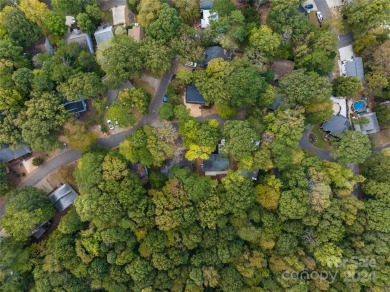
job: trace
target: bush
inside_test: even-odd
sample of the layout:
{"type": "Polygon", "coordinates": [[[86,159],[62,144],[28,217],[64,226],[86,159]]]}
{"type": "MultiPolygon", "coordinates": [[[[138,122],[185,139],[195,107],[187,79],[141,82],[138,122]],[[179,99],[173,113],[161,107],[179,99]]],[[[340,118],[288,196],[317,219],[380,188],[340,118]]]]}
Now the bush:
{"type": "Polygon", "coordinates": [[[39,166],[43,164],[44,160],[44,159],[40,157],[37,157],[33,159],[32,164],[35,166],[39,166]]]}
{"type": "Polygon", "coordinates": [[[153,189],[160,189],[164,186],[167,179],[161,172],[153,171],[150,174],[149,178],[150,184],[153,189]]]}

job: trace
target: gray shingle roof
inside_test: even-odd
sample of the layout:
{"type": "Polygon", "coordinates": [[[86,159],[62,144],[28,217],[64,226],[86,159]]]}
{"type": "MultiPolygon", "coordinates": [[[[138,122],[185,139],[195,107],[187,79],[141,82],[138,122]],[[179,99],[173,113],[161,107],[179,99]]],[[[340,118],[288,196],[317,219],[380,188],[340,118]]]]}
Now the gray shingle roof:
{"type": "Polygon", "coordinates": [[[347,61],[346,64],[346,75],[349,76],[353,76],[357,77],[361,80],[365,79],[364,78],[364,76],[363,63],[362,58],[358,57],[355,58],[347,61]]]}
{"type": "Polygon", "coordinates": [[[84,112],[87,110],[87,106],[84,100],[84,99],[81,98],[77,101],[65,101],[63,105],[64,105],[65,110],[69,111],[67,112],[78,113],[84,112]]]}
{"type": "Polygon", "coordinates": [[[109,40],[114,37],[112,26],[109,26],[103,29],[97,30],[94,34],[94,36],[96,40],[97,45],[98,45],[104,42],[109,40]]]}
{"type": "Polygon", "coordinates": [[[377,113],[373,112],[360,116],[369,120],[369,123],[360,125],[358,124],[354,124],[355,130],[361,132],[365,134],[371,134],[376,133],[380,131],[380,129],[376,114],[377,113]]]}
{"type": "Polygon", "coordinates": [[[59,212],[63,211],[64,210],[73,204],[74,200],[76,199],[78,195],[77,194],[71,186],[67,184],[63,184],[63,185],[49,195],[49,199],[59,212]]]}
{"type": "Polygon", "coordinates": [[[203,161],[203,170],[206,171],[227,171],[229,168],[229,160],[217,154],[210,154],[210,155],[209,159],[203,161]]]}
{"type": "Polygon", "coordinates": [[[14,150],[10,148],[9,147],[7,144],[6,146],[0,149],[0,161],[7,162],[16,159],[25,155],[29,153],[31,153],[31,149],[26,145],[21,145],[20,148],[14,150]]]}
{"type": "Polygon", "coordinates": [[[194,84],[189,84],[186,89],[186,101],[187,103],[198,104],[205,104],[206,102],[206,101],[197,88],[194,84]]]}
{"type": "Polygon", "coordinates": [[[225,52],[223,48],[219,46],[212,46],[214,47],[209,47],[205,50],[204,57],[203,62],[202,60],[202,65],[206,67],[211,60],[218,58],[223,58],[224,60],[228,60],[229,58],[227,54],[225,54],[225,52]]]}
{"type": "Polygon", "coordinates": [[[211,9],[213,5],[214,0],[200,0],[199,5],[200,3],[200,9],[211,9]]]}
{"type": "Polygon", "coordinates": [[[333,115],[331,119],[323,123],[321,127],[322,130],[332,135],[339,133],[343,133],[350,125],[350,121],[346,117],[339,115],[333,115]]]}

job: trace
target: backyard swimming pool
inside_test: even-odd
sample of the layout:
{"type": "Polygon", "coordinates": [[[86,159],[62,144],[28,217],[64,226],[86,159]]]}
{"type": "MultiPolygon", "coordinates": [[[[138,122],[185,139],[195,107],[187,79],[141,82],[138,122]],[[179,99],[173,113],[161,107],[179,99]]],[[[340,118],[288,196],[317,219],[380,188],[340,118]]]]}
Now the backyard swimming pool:
{"type": "Polygon", "coordinates": [[[366,102],[363,100],[359,100],[361,101],[356,101],[353,103],[353,107],[354,111],[358,113],[361,112],[365,111],[366,107],[366,102]]]}

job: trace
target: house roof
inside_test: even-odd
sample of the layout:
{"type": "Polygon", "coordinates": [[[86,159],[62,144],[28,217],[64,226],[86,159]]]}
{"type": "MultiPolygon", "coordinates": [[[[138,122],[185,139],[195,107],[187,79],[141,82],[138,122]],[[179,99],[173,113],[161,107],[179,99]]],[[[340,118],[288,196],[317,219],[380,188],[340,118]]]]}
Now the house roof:
{"type": "Polygon", "coordinates": [[[144,36],[144,33],[142,27],[138,25],[134,25],[131,29],[128,30],[128,35],[132,37],[136,42],[140,41],[144,36]]]}
{"type": "Polygon", "coordinates": [[[294,62],[293,62],[289,60],[281,59],[283,60],[275,60],[272,65],[271,68],[273,72],[274,72],[277,78],[281,78],[285,75],[293,71],[294,67],[294,62]]]}
{"type": "Polygon", "coordinates": [[[200,9],[211,9],[213,5],[214,0],[200,0],[199,5],[200,5],[200,9]]]}
{"type": "Polygon", "coordinates": [[[198,104],[205,104],[206,102],[206,101],[197,88],[194,84],[189,84],[186,89],[186,101],[187,103],[198,104]]]}
{"type": "Polygon", "coordinates": [[[343,116],[339,115],[333,115],[331,119],[323,123],[321,127],[322,130],[332,135],[339,133],[343,133],[350,126],[350,122],[349,119],[343,116]]]}
{"type": "Polygon", "coordinates": [[[84,99],[81,98],[77,101],[66,101],[63,103],[65,110],[69,111],[67,112],[78,113],[84,112],[87,110],[87,106],[84,100],[84,99]]]}
{"type": "Polygon", "coordinates": [[[71,32],[69,32],[66,34],[65,35],[65,40],[69,43],[76,43],[80,44],[83,48],[93,54],[94,52],[92,40],[91,36],[89,34],[83,33],[76,29],[71,32]]]}
{"type": "Polygon", "coordinates": [[[103,28],[98,29],[94,34],[94,36],[96,40],[97,45],[109,40],[114,37],[113,30],[113,28],[110,24],[110,26],[103,28]]]}
{"type": "Polygon", "coordinates": [[[210,154],[210,155],[209,159],[203,161],[203,169],[205,172],[209,171],[214,172],[223,171],[227,171],[229,168],[229,160],[217,154],[210,154]]]}
{"type": "Polygon", "coordinates": [[[345,66],[346,70],[346,75],[349,76],[353,76],[357,77],[361,80],[365,79],[364,78],[363,62],[362,59],[363,58],[357,57],[347,61],[346,62],[345,66]]]}
{"type": "Polygon", "coordinates": [[[218,14],[215,12],[210,12],[210,10],[208,9],[206,10],[202,10],[202,14],[203,16],[201,20],[201,28],[205,28],[209,26],[210,24],[210,20],[218,20],[218,14]]]}
{"type": "Polygon", "coordinates": [[[46,37],[44,46],[45,46],[46,51],[50,54],[49,55],[53,56],[55,52],[53,47],[48,38],[46,37]]]}
{"type": "Polygon", "coordinates": [[[227,53],[222,47],[218,46],[211,46],[213,47],[209,47],[205,50],[203,62],[202,61],[203,66],[207,66],[210,61],[217,58],[222,58],[225,60],[231,59],[230,58],[230,54],[227,53]]]}
{"type": "Polygon", "coordinates": [[[354,127],[356,131],[361,132],[365,134],[371,134],[376,133],[380,131],[380,129],[376,114],[375,112],[371,112],[373,113],[368,113],[364,115],[359,116],[368,119],[369,123],[360,125],[358,124],[354,124],[354,127]]]}
{"type": "Polygon", "coordinates": [[[123,24],[127,25],[127,16],[126,18],[127,9],[126,5],[119,5],[121,6],[116,6],[112,8],[113,23],[114,27],[116,25],[123,24]]]}
{"type": "Polygon", "coordinates": [[[250,178],[253,180],[257,180],[257,178],[259,174],[259,169],[250,171],[245,170],[241,170],[241,174],[250,178]]]}
{"type": "Polygon", "coordinates": [[[7,162],[21,157],[29,153],[31,153],[31,149],[26,145],[22,144],[19,148],[14,150],[8,147],[10,146],[8,145],[0,149],[0,161],[5,162],[7,162]]]}
{"type": "Polygon", "coordinates": [[[63,184],[63,185],[49,195],[49,199],[59,212],[63,211],[64,210],[73,204],[74,201],[77,197],[78,196],[74,189],[69,185],[67,184],[63,184]]]}
{"type": "Polygon", "coordinates": [[[72,16],[66,16],[65,19],[65,24],[69,27],[71,27],[75,22],[75,18],[72,16]]]}

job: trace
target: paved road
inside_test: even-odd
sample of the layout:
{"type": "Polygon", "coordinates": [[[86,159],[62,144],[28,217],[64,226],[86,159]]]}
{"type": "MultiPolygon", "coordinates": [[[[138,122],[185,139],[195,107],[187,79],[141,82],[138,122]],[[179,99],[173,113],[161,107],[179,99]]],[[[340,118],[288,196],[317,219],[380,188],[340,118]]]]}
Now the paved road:
{"type": "MultiPolygon", "coordinates": [[[[159,118],[157,110],[161,106],[166,89],[177,67],[177,61],[175,60],[170,71],[166,72],[161,81],[151,102],[149,110],[149,114],[144,116],[134,127],[126,131],[111,135],[106,138],[101,138],[97,140],[97,144],[111,148],[119,147],[117,146],[124,140],[126,136],[134,132],[138,126],[142,126],[148,124],[152,124],[160,119],[159,118]]],[[[70,149],[60,154],[54,158],[48,161],[28,175],[17,187],[22,187],[28,185],[34,185],[51,173],[59,168],[76,160],[80,159],[81,155],[78,151],[70,149]]]]}
{"type": "Polygon", "coordinates": [[[339,35],[338,38],[339,38],[338,45],[338,49],[339,49],[346,46],[353,44],[353,35],[352,33],[348,33],[344,35],[339,35]]]}
{"type": "Polygon", "coordinates": [[[299,142],[300,147],[305,150],[310,151],[314,153],[318,156],[323,160],[327,160],[333,162],[336,160],[330,155],[330,151],[322,149],[315,147],[310,143],[308,135],[309,135],[310,131],[309,129],[308,131],[304,132],[302,137],[300,141],[299,142]]]}
{"type": "Polygon", "coordinates": [[[315,3],[317,7],[317,10],[320,11],[323,16],[323,17],[325,20],[330,19],[330,15],[331,15],[329,7],[326,1],[324,0],[314,0],[315,3]]]}

